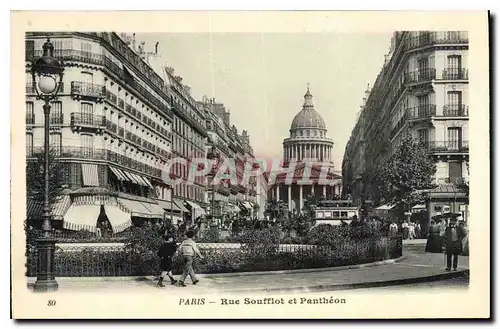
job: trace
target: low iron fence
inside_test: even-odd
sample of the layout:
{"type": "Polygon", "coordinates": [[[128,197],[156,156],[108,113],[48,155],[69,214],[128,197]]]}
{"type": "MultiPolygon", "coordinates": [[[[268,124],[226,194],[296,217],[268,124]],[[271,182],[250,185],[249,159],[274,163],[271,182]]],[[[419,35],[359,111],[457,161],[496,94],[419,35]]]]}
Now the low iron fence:
{"type": "MultiPolygon", "coordinates": [[[[402,236],[380,237],[355,240],[347,239],[330,246],[249,243],[245,244],[226,246],[222,244],[199,244],[205,259],[195,261],[195,272],[200,273],[225,273],[331,267],[360,264],[396,258],[402,256],[402,236]]],[[[132,248],[121,245],[91,245],[57,244],[54,259],[54,268],[56,277],[100,277],[157,275],[159,271],[159,260],[154,251],[136,247],[132,248]]],[[[27,276],[32,277],[36,276],[37,270],[37,252],[35,246],[30,244],[27,251],[27,276]]],[[[174,274],[180,274],[182,267],[181,260],[177,256],[174,260],[174,274]]]]}

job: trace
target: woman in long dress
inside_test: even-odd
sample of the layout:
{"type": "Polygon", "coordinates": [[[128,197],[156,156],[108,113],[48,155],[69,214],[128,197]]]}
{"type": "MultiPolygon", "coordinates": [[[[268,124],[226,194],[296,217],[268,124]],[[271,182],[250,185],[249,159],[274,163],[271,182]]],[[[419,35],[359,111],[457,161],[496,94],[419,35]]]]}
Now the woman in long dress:
{"type": "Polygon", "coordinates": [[[433,220],[432,221],[431,219],[429,232],[425,250],[426,252],[435,253],[442,253],[442,246],[441,241],[442,241],[440,233],[441,229],[440,223],[433,220]]]}

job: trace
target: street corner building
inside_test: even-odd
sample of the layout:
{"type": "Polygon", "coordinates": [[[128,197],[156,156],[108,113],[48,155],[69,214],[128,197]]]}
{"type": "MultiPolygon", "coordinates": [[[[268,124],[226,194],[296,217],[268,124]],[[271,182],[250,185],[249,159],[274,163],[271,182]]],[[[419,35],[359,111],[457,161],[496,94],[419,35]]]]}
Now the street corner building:
{"type": "MultiPolygon", "coordinates": [[[[200,102],[191,97],[190,88],[174,70],[163,62],[156,43],[148,52],[146,45],[135,40],[135,35],[110,32],[31,32],[25,34],[26,86],[26,143],[27,173],[30,166],[39,166],[37,160],[43,152],[44,128],[43,101],[37,99],[30,73],[31,63],[42,55],[42,46],[49,38],[54,47],[53,56],[64,65],[64,74],[57,99],[51,101],[50,126],[50,148],[61,167],[62,190],[51,204],[53,228],[62,230],[97,232],[105,221],[116,234],[135,225],[170,218],[173,222],[191,224],[198,218],[205,216],[210,208],[206,177],[197,177],[193,183],[188,180],[190,158],[206,158],[208,148],[215,144],[229,156],[253,156],[247,131],[238,134],[236,127],[230,125],[228,118],[221,121],[206,102],[200,102]],[[169,160],[180,156],[189,164],[169,166],[169,160]],[[179,179],[180,183],[173,184],[163,178],[166,167],[170,176],[179,179]],[[215,122],[221,124],[222,132],[218,131],[215,122]],[[222,137],[215,140],[214,133],[222,137]]],[[[259,203],[256,187],[230,186],[229,191],[221,189],[216,193],[233,205],[232,211],[249,210],[259,203]]],[[[27,219],[30,225],[39,227],[43,204],[34,194],[34,182],[28,180],[27,219]]]]}
{"type": "Polygon", "coordinates": [[[313,96],[308,85],[302,108],[294,117],[289,130],[289,136],[283,140],[283,155],[282,166],[285,171],[277,174],[274,183],[269,192],[269,199],[284,204],[284,208],[290,213],[303,213],[306,198],[323,198],[331,200],[342,194],[342,177],[334,171],[333,161],[331,161],[332,155],[333,140],[327,136],[327,128],[322,116],[314,109],[313,96]]]}
{"type": "Polygon", "coordinates": [[[373,179],[375,176],[374,169],[385,161],[399,146],[403,137],[408,135],[423,144],[436,164],[436,172],[433,178],[436,188],[424,191],[426,203],[413,206],[410,213],[419,213],[426,228],[431,217],[446,212],[460,213],[466,222],[468,218],[468,195],[463,187],[468,184],[469,174],[468,170],[469,154],[468,133],[469,110],[468,51],[468,32],[456,31],[425,31],[411,32],[403,31],[394,33],[389,52],[385,57],[383,67],[372,87],[368,86],[357,120],[345,149],[342,171],[344,190],[352,195],[353,203],[362,204],[370,198],[375,207],[387,213],[391,211],[392,205],[384,204],[377,193],[373,179]]]}

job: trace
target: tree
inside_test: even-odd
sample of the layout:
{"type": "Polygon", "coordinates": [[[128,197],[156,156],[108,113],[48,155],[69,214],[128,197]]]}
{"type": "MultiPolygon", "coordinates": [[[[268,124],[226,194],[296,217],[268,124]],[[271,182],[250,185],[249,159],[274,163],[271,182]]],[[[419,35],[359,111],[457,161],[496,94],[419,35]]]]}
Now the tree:
{"type": "MultiPolygon", "coordinates": [[[[28,161],[26,165],[26,184],[28,197],[37,202],[43,203],[44,201],[45,186],[44,173],[44,158],[45,154],[44,152],[38,153],[33,161],[28,161]]],[[[63,170],[62,165],[58,159],[58,150],[54,148],[49,148],[49,203],[53,204],[61,193],[63,186],[63,170]]]]}
{"type": "Polygon", "coordinates": [[[388,202],[395,203],[399,205],[410,207],[425,201],[425,197],[423,190],[434,188],[433,177],[436,171],[436,166],[434,161],[429,154],[425,146],[412,139],[412,136],[405,136],[397,150],[379,168],[377,177],[379,192],[381,196],[388,202]]]}

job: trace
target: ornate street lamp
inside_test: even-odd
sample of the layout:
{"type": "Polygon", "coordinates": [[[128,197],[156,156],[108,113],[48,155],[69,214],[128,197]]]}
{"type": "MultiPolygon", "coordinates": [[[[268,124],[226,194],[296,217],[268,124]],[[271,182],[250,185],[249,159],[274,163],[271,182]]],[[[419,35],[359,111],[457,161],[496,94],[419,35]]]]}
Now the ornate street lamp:
{"type": "Polygon", "coordinates": [[[43,47],[43,55],[31,64],[31,68],[32,82],[37,94],[36,98],[44,101],[43,109],[44,111],[44,181],[45,185],[44,192],[44,204],[42,218],[42,226],[43,236],[37,240],[38,265],[37,270],[37,279],[33,290],[41,292],[58,290],[58,285],[54,276],[54,253],[56,240],[51,237],[51,206],[49,201],[49,129],[50,101],[56,99],[62,82],[64,68],[53,56],[54,47],[48,38],[43,47]]]}

